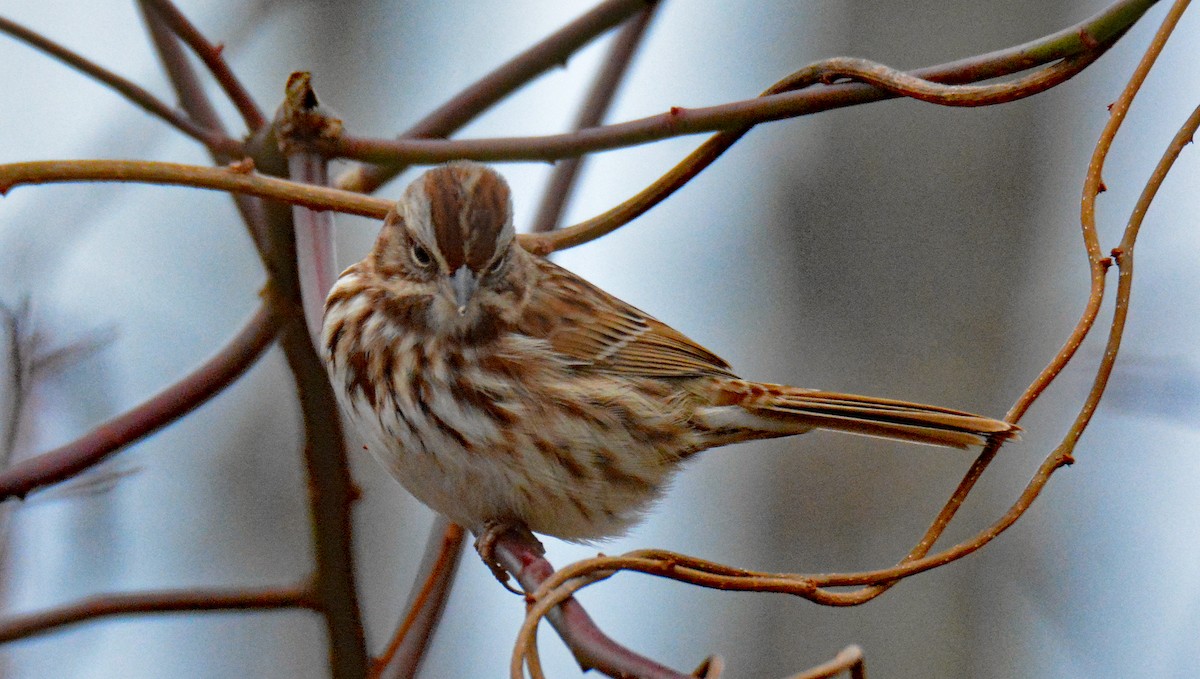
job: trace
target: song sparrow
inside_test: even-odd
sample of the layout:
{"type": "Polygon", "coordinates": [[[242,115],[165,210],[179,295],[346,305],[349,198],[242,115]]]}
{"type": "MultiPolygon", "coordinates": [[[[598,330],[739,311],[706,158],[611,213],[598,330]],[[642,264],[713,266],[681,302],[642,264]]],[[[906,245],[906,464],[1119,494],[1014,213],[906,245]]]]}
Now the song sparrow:
{"type": "Polygon", "coordinates": [[[413,182],[387,218],[371,254],[342,273],[326,302],[322,342],[328,370],[346,415],[368,446],[417,499],[478,535],[502,524],[575,541],[599,540],[623,533],[663,491],[671,475],[700,450],[742,441],[799,434],[817,427],[958,448],[1013,434],[1017,428],[1005,422],[944,408],[741,380],[721,359],[682,334],[554,264],[521,249],[515,242],[509,188],[498,173],[477,163],[459,162],[430,170],[413,182]]]}

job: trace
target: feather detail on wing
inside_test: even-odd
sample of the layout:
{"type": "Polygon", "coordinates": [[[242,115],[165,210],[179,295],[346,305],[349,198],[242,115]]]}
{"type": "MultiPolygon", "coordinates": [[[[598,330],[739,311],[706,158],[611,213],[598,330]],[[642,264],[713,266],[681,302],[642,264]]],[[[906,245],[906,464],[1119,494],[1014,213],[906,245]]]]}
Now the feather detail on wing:
{"type": "Polygon", "coordinates": [[[522,333],[548,340],[552,348],[583,369],[649,377],[666,377],[733,376],[727,363],[681,333],[547,261],[538,259],[538,266],[543,277],[534,290],[518,327],[522,333]]]}
{"type": "Polygon", "coordinates": [[[713,407],[704,408],[701,416],[705,424],[716,429],[734,428],[757,431],[763,437],[787,435],[820,428],[927,444],[962,448],[986,443],[991,437],[1010,438],[1018,436],[1019,428],[1007,422],[956,410],[895,400],[732,380],[717,384],[718,392],[713,407]]]}

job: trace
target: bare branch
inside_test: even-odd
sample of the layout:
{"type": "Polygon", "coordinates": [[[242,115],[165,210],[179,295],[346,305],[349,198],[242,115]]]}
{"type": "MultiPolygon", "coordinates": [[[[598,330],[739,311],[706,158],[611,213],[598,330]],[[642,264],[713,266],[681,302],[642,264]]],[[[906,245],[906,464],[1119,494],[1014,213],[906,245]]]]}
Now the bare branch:
{"type": "MultiPolygon", "coordinates": [[[[1081,204],[1081,223],[1092,276],[1092,290],[1088,306],[1073,336],[1085,336],[1094,322],[1099,305],[1098,298],[1104,294],[1104,277],[1110,261],[1102,256],[1096,231],[1095,204],[1097,196],[1103,189],[1102,170],[1108,153],[1133,101],[1187,6],[1189,0],[1177,0],[1170,9],[1123,91],[1110,108],[1110,117],[1097,143],[1090,161],[1081,204]]],[[[1133,268],[1133,248],[1144,216],[1162,180],[1195,129],[1190,118],[1168,148],[1138,200],[1119,246],[1111,252],[1120,269],[1117,302],[1105,352],[1089,395],[1076,420],[1056,451],[1070,464],[1072,451],[1088,425],[1104,391],[1118,352],[1126,318],[1133,268]]],[[[1067,352],[1067,361],[1077,347],[1068,342],[1060,353],[1067,352]]],[[[1052,369],[1057,358],[1042,374],[1052,369]]]]}
{"type": "MultiPolygon", "coordinates": [[[[774,591],[794,594],[821,604],[841,606],[858,605],[875,597],[903,577],[935,568],[974,552],[1015,523],[1032,504],[1055,470],[1071,462],[1071,453],[1099,399],[1116,356],[1128,306],[1132,277],[1132,250],[1140,224],[1167,171],[1200,126],[1200,108],[1196,109],[1174,138],[1139,198],[1120,246],[1112,252],[1122,270],[1115,313],[1108,344],[1091,392],[1070,432],[1046,459],[1016,502],[997,522],[968,540],[931,556],[925,556],[994,454],[999,442],[989,443],[922,540],[899,565],[891,568],[852,574],[803,575],[759,573],[658,550],[645,550],[618,557],[600,557],[573,564],[546,578],[539,587],[517,645],[514,664],[523,656],[526,662],[537,662],[530,652],[538,619],[580,588],[609,577],[618,570],[634,570],[702,586],[730,590],[774,591]],[[852,592],[831,592],[828,587],[865,586],[852,592]]],[[[1145,56],[1113,110],[1112,119],[1098,144],[1089,175],[1083,210],[1085,239],[1091,261],[1099,266],[1102,276],[1108,265],[1101,259],[1088,197],[1100,189],[1099,170],[1121,120],[1188,1],[1178,0],[1164,21],[1145,56]]],[[[1017,404],[1029,404],[1045,387],[1040,376],[1017,404]]],[[[1080,322],[1084,336],[1094,317],[1086,313],[1080,322]]],[[[1099,291],[1093,290],[1093,297],[1103,295],[1102,282],[1099,291]]]]}
{"type": "Polygon", "coordinates": [[[269,273],[271,301],[280,314],[280,342],[293,377],[302,416],[305,439],[303,452],[308,481],[308,501],[315,560],[314,590],[327,632],[330,667],[333,679],[359,679],[366,676],[370,666],[356,584],[351,513],[359,492],[351,476],[337,402],[323,364],[316,352],[305,320],[292,210],[276,202],[269,202],[264,205],[267,216],[263,259],[269,273]]]}
{"type": "Polygon", "coordinates": [[[135,408],[94,429],[75,441],[12,466],[0,474],[0,499],[21,498],[33,490],[62,481],[98,463],[116,452],[182,417],[204,403],[238,378],[259,358],[275,337],[276,324],[267,307],[258,310],[232,340],[215,355],[187,376],[135,408]]]}
{"type": "MultiPolygon", "coordinates": [[[[725,130],[894,98],[903,95],[864,84],[850,83],[815,89],[786,92],[708,107],[686,108],[675,107],[663,114],[612,125],[589,128],[565,134],[524,137],[453,140],[408,138],[383,140],[345,135],[324,145],[320,150],[334,156],[381,162],[438,163],[463,157],[482,161],[555,160],[579,156],[589,152],[621,148],[679,136],[725,130]]],[[[1069,57],[1092,52],[1115,41],[1158,0],[1124,0],[1082,22],[1031,42],[994,52],[912,71],[909,75],[934,83],[955,85],[1007,76],[1069,57]]]]}
{"type": "MultiPolygon", "coordinates": [[[[576,131],[597,126],[601,123],[633,58],[659,5],[655,4],[644,9],[617,34],[606,58],[580,110],[573,127],[576,131]]],[[[564,207],[568,201],[584,161],[582,155],[558,161],[553,171],[530,229],[535,233],[551,231],[558,227],[564,207]]]]}
{"type": "Polygon", "coordinates": [[[788,678],[789,679],[826,679],[837,676],[843,672],[848,672],[852,679],[865,679],[865,661],[862,649],[854,644],[842,650],[832,660],[788,678]]]}
{"type": "Polygon", "coordinates": [[[186,135],[200,142],[210,149],[220,149],[222,153],[233,155],[241,153],[241,143],[225,135],[218,129],[210,129],[193,121],[156,97],[149,91],[53,41],[4,17],[0,17],[0,30],[81,72],[122,95],[129,101],[145,111],[169,124],[186,135]]]}
{"type": "MultiPolygon", "coordinates": [[[[189,62],[176,36],[162,14],[149,4],[150,0],[138,0],[144,21],[165,69],[184,109],[191,117],[207,127],[227,134],[226,129],[189,62]]],[[[261,255],[265,242],[266,216],[265,209],[261,202],[249,196],[233,195],[232,199],[261,255]]],[[[244,145],[237,154],[231,154],[209,147],[209,154],[218,165],[242,160],[249,151],[244,145]]]]}
{"type": "Polygon", "coordinates": [[[442,614],[460,561],[465,534],[462,528],[439,515],[434,521],[418,573],[423,574],[416,579],[408,604],[408,611],[384,653],[375,661],[371,676],[375,679],[410,679],[417,674],[429,642],[442,614]]]}
{"type": "MultiPolygon", "coordinates": [[[[437,137],[449,135],[523,85],[548,70],[564,63],[569,56],[596,37],[648,6],[656,4],[658,0],[605,0],[594,8],[477,81],[418,122],[402,135],[406,137],[437,137]]],[[[408,167],[406,160],[377,166],[357,167],[338,178],[338,188],[370,193],[408,167]]]]}
{"type": "MultiPolygon", "coordinates": [[[[1091,52],[1066,59],[1011,82],[985,86],[946,85],[902,74],[885,66],[859,60],[835,59],[818,62],[780,81],[764,92],[763,98],[812,85],[828,77],[870,77],[875,86],[892,93],[917,96],[931,103],[958,106],[977,100],[983,105],[1018,99],[1050,88],[1070,78],[1095,60],[1109,47],[1108,43],[1091,52]],[[967,94],[958,94],[965,89],[967,94]]],[[[750,130],[750,125],[722,131],[711,137],[682,161],[638,194],[600,215],[552,233],[534,235],[527,246],[533,252],[550,252],[582,244],[612,232],[649,210],[700,173],[750,130]]]]}
{"type": "MultiPolygon", "coordinates": [[[[207,96],[178,41],[176,36],[159,13],[153,8],[148,0],[138,0],[138,4],[155,47],[183,108],[190,117],[209,129],[217,130],[228,137],[223,123],[207,96]]],[[[241,157],[240,153],[234,157],[218,153],[218,162],[224,163],[241,157]]]]}
{"type": "MultiPolygon", "coordinates": [[[[546,616],[584,670],[594,669],[614,677],[638,677],[642,679],[687,679],[684,675],[624,648],[601,632],[580,604],[568,594],[545,606],[538,618],[546,616]]],[[[554,568],[542,555],[540,546],[532,536],[511,531],[500,536],[495,545],[494,554],[506,570],[511,573],[528,593],[542,592],[543,583],[554,575],[554,568]]],[[[511,679],[520,679],[527,660],[534,677],[540,674],[535,645],[531,643],[523,647],[519,642],[510,667],[511,679]]],[[[543,603],[540,596],[534,603],[535,608],[543,603]]]]}
{"type": "Polygon", "coordinates": [[[305,586],[293,586],[286,588],[227,590],[186,590],[104,595],[87,598],[72,604],[36,613],[19,615],[0,620],[0,643],[36,636],[71,625],[107,617],[140,614],[155,614],[177,612],[226,611],[259,611],[295,608],[314,609],[311,591],[305,586]]]}
{"type": "Polygon", "coordinates": [[[184,41],[201,60],[238,110],[249,131],[256,131],[267,123],[260,109],[243,85],[224,60],[222,46],[210,43],[203,35],[170,0],[146,0],[150,5],[177,36],[184,41]]]}
{"type": "Polygon", "coordinates": [[[73,160],[69,161],[34,161],[0,165],[0,196],[17,185],[87,181],[110,182],[132,182],[186,186],[237,193],[272,199],[320,210],[331,210],[380,219],[384,218],[395,202],[337,189],[307,185],[254,173],[251,168],[243,164],[220,168],[148,161],[94,160],[73,160]]]}

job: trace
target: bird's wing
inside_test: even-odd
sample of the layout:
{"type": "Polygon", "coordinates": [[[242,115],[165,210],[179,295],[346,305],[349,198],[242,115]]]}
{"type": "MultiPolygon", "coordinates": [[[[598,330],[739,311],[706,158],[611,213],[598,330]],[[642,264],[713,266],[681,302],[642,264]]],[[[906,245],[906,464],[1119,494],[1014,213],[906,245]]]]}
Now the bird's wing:
{"type": "Polygon", "coordinates": [[[727,363],[681,333],[547,260],[537,259],[542,278],[531,294],[518,330],[526,334],[547,340],[553,348],[580,369],[652,377],[734,376],[727,363]]]}

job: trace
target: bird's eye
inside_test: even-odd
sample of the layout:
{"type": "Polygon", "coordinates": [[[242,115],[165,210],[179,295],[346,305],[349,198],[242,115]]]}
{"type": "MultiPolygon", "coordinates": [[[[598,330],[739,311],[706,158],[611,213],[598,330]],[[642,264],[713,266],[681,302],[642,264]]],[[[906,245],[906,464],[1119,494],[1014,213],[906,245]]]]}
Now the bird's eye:
{"type": "Polygon", "coordinates": [[[413,244],[411,251],[412,258],[420,267],[428,267],[432,262],[432,258],[428,251],[420,244],[413,244]]]}

